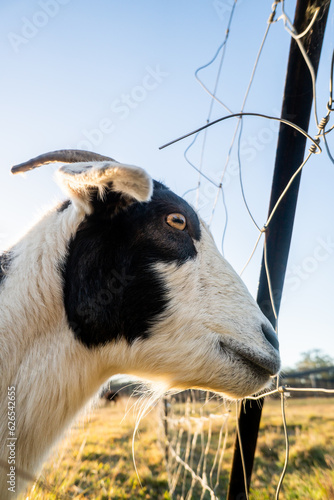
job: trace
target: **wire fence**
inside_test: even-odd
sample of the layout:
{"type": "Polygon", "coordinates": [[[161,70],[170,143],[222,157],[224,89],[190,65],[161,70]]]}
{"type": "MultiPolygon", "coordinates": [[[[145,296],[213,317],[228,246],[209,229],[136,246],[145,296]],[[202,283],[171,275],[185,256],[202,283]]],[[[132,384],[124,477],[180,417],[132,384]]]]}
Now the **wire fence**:
{"type": "MultiPolygon", "coordinates": [[[[266,233],[279,206],[296,178],[314,154],[321,154],[323,145],[330,161],[334,163],[327,139],[329,133],[334,130],[334,125],[328,127],[333,107],[333,78],[334,50],[329,71],[329,95],[326,107],[321,113],[318,106],[315,81],[315,71],[303,45],[303,38],[309,33],[320,14],[321,6],[315,9],[310,24],[301,34],[297,32],[286,12],[284,1],[276,1],[272,4],[264,34],[257,53],[249,81],[238,113],[234,113],[227,104],[217,94],[218,84],[223,74],[225,54],[231,31],[236,28],[233,23],[236,10],[238,6],[235,0],[231,9],[224,40],[219,46],[213,58],[206,64],[196,70],[195,77],[210,98],[206,124],[202,127],[162,146],[162,148],[193,135],[192,141],[185,149],[184,156],[189,165],[198,172],[197,185],[185,192],[184,196],[196,193],[196,205],[198,209],[203,180],[209,183],[217,190],[209,217],[209,226],[213,221],[221,194],[225,214],[222,241],[222,248],[224,254],[224,241],[229,220],[229,212],[225,197],[224,180],[231,157],[233,149],[237,148],[239,179],[243,201],[251,222],[259,233],[246,264],[241,271],[241,275],[252,260],[262,238],[266,233]],[[256,116],[268,120],[276,120],[286,124],[305,136],[312,143],[303,161],[287,183],[283,191],[263,224],[258,224],[250,208],[245,195],[240,149],[245,117],[256,116]],[[312,82],[314,120],[317,131],[313,137],[290,121],[260,113],[248,113],[244,111],[271,27],[275,23],[282,23],[283,27],[296,42],[308,68],[312,82]],[[208,147],[208,129],[224,120],[238,118],[231,139],[221,175],[217,180],[205,171],[205,154],[208,147]],[[213,91],[200,77],[201,72],[220,58],[213,91]],[[219,105],[230,114],[221,118],[211,121],[214,105],[219,105]],[[197,162],[190,158],[190,153],[196,144],[199,146],[197,162]],[[319,119],[319,113],[324,115],[319,119]]],[[[240,402],[232,404],[211,394],[198,391],[188,391],[175,395],[168,395],[164,401],[163,422],[164,434],[163,438],[170,490],[172,497],[179,500],[225,498],[227,489],[228,474],[231,458],[227,449],[227,443],[232,433],[238,436],[243,464],[245,489],[248,500],[246,471],[243,456],[243,447],[238,426],[238,417],[240,402]],[[237,418],[233,419],[234,410],[237,418]]],[[[289,462],[289,441],[285,411],[286,398],[295,394],[334,395],[334,389],[317,387],[285,387],[277,377],[275,389],[269,392],[264,396],[279,396],[281,403],[281,417],[284,433],[285,459],[276,488],[275,499],[279,498],[283,481],[289,462]]],[[[266,237],[264,239],[263,249],[264,261],[272,309],[276,320],[278,315],[275,306],[270,274],[268,269],[266,237]]],[[[246,399],[256,401],[263,398],[264,394],[246,399]]]]}
{"type": "MultiPolygon", "coordinates": [[[[231,463],[232,438],[236,435],[240,438],[238,426],[238,418],[241,402],[229,402],[211,393],[191,390],[180,394],[167,396],[164,401],[163,422],[164,433],[161,440],[165,449],[165,455],[170,492],[173,498],[180,500],[201,499],[213,499],[218,500],[226,497],[231,463]]],[[[296,394],[312,394],[318,396],[324,395],[334,397],[334,389],[303,387],[287,387],[281,385],[264,396],[268,397],[278,395],[281,401],[281,413],[285,447],[285,459],[276,488],[276,499],[279,497],[287,467],[289,463],[289,439],[285,409],[286,399],[296,394]]],[[[255,401],[262,399],[264,395],[253,397],[249,397],[248,400],[255,401]]],[[[268,487],[272,480],[268,477],[268,487]]],[[[239,440],[242,450],[243,443],[239,440]]]]}

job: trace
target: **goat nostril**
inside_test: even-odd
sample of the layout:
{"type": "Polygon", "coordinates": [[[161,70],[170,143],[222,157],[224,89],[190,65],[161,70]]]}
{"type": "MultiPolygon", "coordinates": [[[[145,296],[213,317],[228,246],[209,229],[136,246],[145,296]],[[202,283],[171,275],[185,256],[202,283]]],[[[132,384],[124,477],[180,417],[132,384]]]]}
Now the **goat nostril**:
{"type": "Polygon", "coordinates": [[[265,337],[270,344],[277,350],[279,350],[279,342],[276,334],[274,330],[271,326],[267,325],[262,325],[262,330],[265,337]]]}

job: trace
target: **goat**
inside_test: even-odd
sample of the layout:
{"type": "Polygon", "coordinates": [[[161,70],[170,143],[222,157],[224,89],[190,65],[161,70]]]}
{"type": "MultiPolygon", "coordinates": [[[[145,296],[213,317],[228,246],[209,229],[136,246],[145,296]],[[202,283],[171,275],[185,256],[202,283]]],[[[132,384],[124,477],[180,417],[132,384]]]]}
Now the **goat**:
{"type": "Polygon", "coordinates": [[[0,418],[0,459],[8,468],[0,467],[0,499],[13,498],[26,485],[22,474],[17,474],[12,488],[10,481],[17,471],[26,471],[30,476],[37,472],[53,445],[83,406],[112,374],[125,373],[163,383],[165,389],[202,388],[222,393],[232,398],[241,398],[260,391],[280,369],[279,345],[275,332],[239,277],[217,249],[208,228],[187,202],[138,167],[122,164],[110,158],[87,152],[62,150],[46,154],[11,169],[14,173],[26,171],[46,163],[63,162],[55,176],[70,198],[48,213],[16,244],[1,256],[0,293],[0,373],[1,395],[0,418]]]}

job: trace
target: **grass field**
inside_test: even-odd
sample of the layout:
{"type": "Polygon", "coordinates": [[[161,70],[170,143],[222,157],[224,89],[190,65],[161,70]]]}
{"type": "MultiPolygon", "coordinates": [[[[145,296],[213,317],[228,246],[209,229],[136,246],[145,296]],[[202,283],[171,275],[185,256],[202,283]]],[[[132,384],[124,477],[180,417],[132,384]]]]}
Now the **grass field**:
{"type": "MultiPolygon", "coordinates": [[[[132,436],[136,417],[131,410],[122,421],[126,409],[135,400],[120,399],[117,404],[95,409],[85,421],[78,422],[43,469],[41,480],[23,498],[31,500],[55,500],[66,498],[101,500],[114,499],[170,499],[166,470],[163,457],[164,453],[157,441],[158,411],[154,410],[141,422],[139,434],[135,442],[135,455],[141,486],[136,475],[132,458],[132,436]]],[[[288,399],[286,412],[290,445],[290,459],[280,498],[286,500],[334,500],[334,399],[326,398],[288,399]]],[[[277,485],[284,462],[285,449],[279,400],[268,399],[265,404],[259,438],[250,500],[274,499],[277,485]]],[[[234,413],[232,409],[229,427],[229,435],[221,472],[219,498],[225,497],[234,439],[234,413]]],[[[212,459],[218,438],[217,432],[212,432],[212,451],[210,450],[208,460],[212,459]]],[[[200,495],[195,488],[192,498],[199,499],[200,495]]],[[[181,489],[176,489],[173,498],[178,498],[181,489]]]]}

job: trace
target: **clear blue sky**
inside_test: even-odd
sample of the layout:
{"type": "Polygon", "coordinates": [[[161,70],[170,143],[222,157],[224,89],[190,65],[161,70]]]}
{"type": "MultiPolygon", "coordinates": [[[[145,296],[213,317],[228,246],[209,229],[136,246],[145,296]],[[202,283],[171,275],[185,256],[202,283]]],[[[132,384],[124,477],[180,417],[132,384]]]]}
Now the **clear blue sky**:
{"type": "MultiPolygon", "coordinates": [[[[44,152],[67,147],[88,149],[111,156],[120,161],[144,166],[154,178],[162,180],[180,195],[197,184],[197,174],[184,160],[183,153],[190,139],[161,151],[157,148],[164,143],[204,124],[207,116],[210,99],[193,77],[195,69],[209,61],[224,38],[232,0],[133,1],[43,0],[2,0],[0,7],[1,57],[2,67],[0,83],[1,114],[0,221],[0,246],[2,250],[19,236],[44,210],[64,196],[51,178],[55,167],[47,166],[23,176],[10,176],[10,166],[44,152]]],[[[334,304],[334,231],[333,216],[334,166],[324,154],[312,158],[303,173],[279,326],[283,364],[287,366],[294,364],[302,351],[319,348],[334,357],[334,329],[332,315],[334,304]]],[[[217,95],[235,112],[239,111],[271,8],[272,0],[240,0],[236,7],[217,95]]],[[[241,156],[246,196],[257,223],[262,226],[266,219],[276,147],[276,126],[261,119],[245,118],[241,156]]],[[[272,25],[246,107],[247,111],[279,115],[281,105],[290,38],[279,21],[272,25]]],[[[229,217],[224,247],[225,255],[239,273],[248,258],[258,235],[243,205],[235,163],[236,147],[232,154],[225,191],[229,217]]],[[[230,120],[210,130],[204,157],[204,172],[219,182],[236,122],[230,120]]],[[[333,6],[331,7],[317,83],[319,117],[323,117],[328,96],[330,59],[334,43],[333,6]]],[[[243,276],[252,294],[256,294],[262,251],[260,247],[243,276]]],[[[216,192],[203,180],[200,201],[200,211],[204,218],[209,219],[216,192]]],[[[219,199],[212,226],[215,239],[220,247],[225,217],[222,203],[219,199]]],[[[218,66],[218,61],[200,75],[212,89],[218,66]]],[[[225,115],[226,111],[217,104],[213,108],[213,118],[225,115]]],[[[198,165],[200,149],[198,144],[189,154],[198,165]]],[[[295,1],[287,1],[287,11],[293,19],[295,1]]],[[[334,151],[334,133],[328,139],[334,151]]],[[[194,203],[194,194],[190,193],[186,198],[194,203]]]]}

